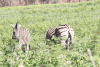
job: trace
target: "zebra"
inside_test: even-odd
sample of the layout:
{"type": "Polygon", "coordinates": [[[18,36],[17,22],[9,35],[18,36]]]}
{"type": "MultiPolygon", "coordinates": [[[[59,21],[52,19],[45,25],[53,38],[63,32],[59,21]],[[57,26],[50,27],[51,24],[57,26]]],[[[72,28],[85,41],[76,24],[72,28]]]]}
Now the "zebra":
{"type": "MultiPolygon", "coordinates": [[[[22,49],[20,48],[24,45],[26,45],[27,50],[29,50],[30,45],[28,44],[30,41],[30,31],[29,33],[28,29],[24,28],[20,28],[21,26],[21,24],[18,25],[18,21],[15,26],[10,23],[10,25],[13,29],[13,34],[12,39],[16,39],[15,40],[20,43],[19,48],[22,49]]],[[[24,50],[23,52],[25,52],[24,50]]]]}
{"type": "Polygon", "coordinates": [[[54,37],[58,38],[60,42],[63,47],[66,47],[67,51],[69,51],[70,45],[71,44],[73,44],[74,32],[74,31],[70,26],[66,24],[61,24],[63,25],[59,25],[59,26],[55,28],[51,28],[47,31],[46,38],[46,44],[49,45],[50,45],[50,41],[54,42],[56,45],[56,40],[55,42],[54,37]]]}

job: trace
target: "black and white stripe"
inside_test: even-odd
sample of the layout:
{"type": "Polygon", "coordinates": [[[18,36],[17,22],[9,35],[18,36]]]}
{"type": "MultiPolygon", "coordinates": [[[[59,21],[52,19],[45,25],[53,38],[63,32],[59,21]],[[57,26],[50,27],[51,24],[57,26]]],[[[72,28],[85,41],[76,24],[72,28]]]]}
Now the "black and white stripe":
{"type": "Polygon", "coordinates": [[[71,43],[72,45],[73,43],[74,31],[73,30],[69,25],[65,24],[64,24],[62,25],[61,25],[55,28],[51,28],[47,31],[46,38],[46,44],[50,45],[48,44],[51,44],[48,42],[52,41],[56,44],[56,42],[53,37],[59,38],[60,42],[62,45],[63,46],[65,47],[65,45],[68,51],[71,43]],[[50,40],[51,41],[49,41],[49,40],[50,40]]]}
{"type": "Polygon", "coordinates": [[[20,23],[19,26],[17,22],[15,26],[11,24],[10,25],[13,29],[13,34],[12,39],[14,39],[18,41],[20,43],[19,47],[21,50],[22,45],[26,45],[28,51],[30,45],[28,44],[30,41],[30,31],[29,33],[28,29],[24,28],[19,28],[21,27],[20,23]]]}

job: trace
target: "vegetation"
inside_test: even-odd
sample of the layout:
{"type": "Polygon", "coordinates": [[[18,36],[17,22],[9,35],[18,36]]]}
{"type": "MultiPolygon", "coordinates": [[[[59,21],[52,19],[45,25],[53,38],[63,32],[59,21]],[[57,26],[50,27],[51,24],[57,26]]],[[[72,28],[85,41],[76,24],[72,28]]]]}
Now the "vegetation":
{"type": "Polygon", "coordinates": [[[72,67],[91,67],[93,66],[87,51],[87,47],[91,49],[92,56],[96,65],[96,67],[99,67],[100,65],[100,1],[96,1],[93,3],[94,2],[76,3],[65,4],[41,5],[32,5],[26,6],[8,7],[0,8],[0,67],[16,67],[20,66],[29,67],[67,67],[65,66],[72,67]],[[62,24],[67,24],[71,26],[74,29],[75,33],[74,41],[74,45],[71,45],[70,50],[68,51],[66,51],[65,47],[62,47],[61,44],[58,44],[46,45],[45,36],[46,38],[46,33],[49,28],[56,27],[62,24]],[[31,48],[27,53],[23,53],[20,49],[14,49],[16,48],[12,45],[15,44],[17,45],[16,41],[12,40],[12,33],[13,29],[10,27],[10,23],[14,24],[17,22],[18,22],[23,25],[21,26],[26,28],[30,31],[31,37],[31,39],[30,44],[31,48]]]}

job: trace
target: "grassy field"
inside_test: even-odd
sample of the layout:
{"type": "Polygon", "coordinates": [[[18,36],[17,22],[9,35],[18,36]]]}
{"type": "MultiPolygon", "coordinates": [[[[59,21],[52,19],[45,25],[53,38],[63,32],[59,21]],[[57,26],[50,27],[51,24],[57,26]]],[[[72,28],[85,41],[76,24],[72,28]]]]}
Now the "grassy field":
{"type": "Polygon", "coordinates": [[[40,5],[32,5],[26,6],[8,7],[0,8],[0,67],[16,67],[20,66],[29,67],[69,67],[93,67],[92,63],[89,56],[87,52],[87,48],[90,48],[92,53],[93,58],[96,65],[96,67],[100,67],[100,1],[95,1],[94,3],[92,2],[78,3],[62,4],[58,4],[40,5]],[[46,38],[46,33],[49,28],[56,27],[62,24],[67,24],[71,26],[74,29],[75,33],[74,41],[74,45],[71,45],[71,46],[69,51],[66,51],[65,47],[62,47],[61,44],[53,45],[55,44],[50,45],[46,45],[45,36],[46,38]],[[30,31],[31,37],[30,46],[31,44],[31,50],[28,51],[28,53],[24,53],[20,50],[15,50],[13,44],[17,43],[13,40],[12,39],[12,33],[13,29],[10,27],[10,23],[15,24],[18,22],[23,25],[21,26],[26,28],[30,31]]]}

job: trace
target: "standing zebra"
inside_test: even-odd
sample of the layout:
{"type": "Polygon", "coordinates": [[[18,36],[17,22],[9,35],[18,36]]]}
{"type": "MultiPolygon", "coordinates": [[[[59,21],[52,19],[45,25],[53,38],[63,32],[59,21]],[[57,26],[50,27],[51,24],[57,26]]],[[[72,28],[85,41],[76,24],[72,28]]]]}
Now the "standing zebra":
{"type": "Polygon", "coordinates": [[[19,47],[21,50],[22,45],[26,45],[27,49],[28,50],[30,46],[28,43],[29,43],[30,39],[30,34],[28,30],[29,29],[24,28],[20,28],[21,26],[21,24],[17,25],[19,24],[17,22],[15,26],[11,24],[10,25],[13,29],[13,34],[12,39],[18,40],[16,41],[20,43],[19,47]]]}
{"type": "Polygon", "coordinates": [[[73,30],[69,25],[65,24],[64,24],[62,25],[61,25],[55,28],[51,28],[47,31],[46,38],[46,44],[50,45],[49,44],[49,41],[47,40],[53,41],[56,45],[56,40],[55,42],[54,37],[58,37],[56,38],[60,37],[60,42],[62,45],[62,46],[66,47],[67,50],[69,50],[70,44],[73,44],[74,31],[73,30]]]}

